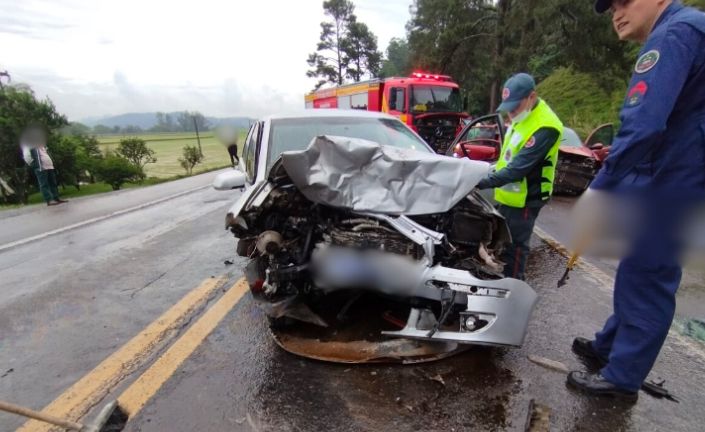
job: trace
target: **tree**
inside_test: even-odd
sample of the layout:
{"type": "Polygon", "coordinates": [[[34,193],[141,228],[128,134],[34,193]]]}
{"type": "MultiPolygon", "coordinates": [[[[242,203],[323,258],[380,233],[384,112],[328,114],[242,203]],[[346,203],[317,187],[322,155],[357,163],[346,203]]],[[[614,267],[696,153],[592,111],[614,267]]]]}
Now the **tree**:
{"type": "Polygon", "coordinates": [[[68,124],[66,118],[57,112],[52,102],[48,99],[38,100],[28,86],[1,85],[0,90],[0,175],[16,193],[15,197],[3,196],[6,201],[27,203],[27,189],[33,180],[23,160],[19,145],[19,136],[28,125],[42,125],[47,131],[51,133],[68,124]]]}
{"type": "Polygon", "coordinates": [[[119,190],[124,183],[132,181],[139,181],[142,177],[142,169],[125,158],[113,153],[108,153],[102,161],[97,166],[97,177],[102,181],[110,185],[113,190],[119,190]]]}
{"type": "Polygon", "coordinates": [[[192,119],[192,123],[194,124],[198,131],[205,131],[210,130],[212,126],[209,121],[204,115],[197,111],[190,112],[192,119]]]}
{"type": "Polygon", "coordinates": [[[494,69],[496,45],[495,41],[497,13],[495,2],[487,0],[415,0],[411,10],[411,20],[406,24],[411,67],[428,72],[449,74],[457,81],[468,100],[470,112],[481,114],[488,113],[490,102],[490,90],[494,75],[499,75],[494,69]]]}
{"type": "Polygon", "coordinates": [[[151,131],[156,132],[172,132],[178,129],[172,116],[170,114],[161,112],[156,113],[157,124],[150,129],[151,131]]]}
{"type": "Polygon", "coordinates": [[[67,126],[63,127],[60,132],[64,135],[87,135],[91,133],[91,128],[79,122],[70,122],[67,126]]]}
{"type": "Polygon", "coordinates": [[[381,59],[381,54],[377,48],[377,38],[369,29],[366,24],[355,21],[349,23],[348,28],[348,35],[342,42],[343,60],[346,65],[345,74],[346,77],[358,82],[362,79],[363,75],[367,74],[371,77],[375,77],[379,74],[381,59]]]}
{"type": "Polygon", "coordinates": [[[125,138],[120,140],[120,143],[116,152],[119,156],[123,157],[142,170],[143,170],[145,165],[149,163],[154,163],[158,160],[154,156],[155,152],[147,146],[145,141],[140,138],[125,138]]]}
{"type": "Polygon", "coordinates": [[[201,163],[204,157],[197,147],[187,145],[183,147],[183,157],[178,159],[182,167],[186,170],[188,175],[192,175],[193,169],[197,164],[201,163]]]}
{"type": "Polygon", "coordinates": [[[321,22],[320,40],[317,45],[317,51],[309,55],[307,62],[312,69],[305,74],[309,77],[316,77],[320,78],[315,87],[317,89],[326,83],[342,84],[345,76],[347,65],[344,53],[344,41],[348,34],[348,25],[356,20],[353,3],[348,0],[328,0],[323,2],[324,13],[332,18],[333,22],[321,22]]]}
{"type": "Polygon", "coordinates": [[[185,132],[194,132],[198,127],[198,131],[202,131],[209,130],[211,126],[208,120],[200,112],[196,111],[191,112],[187,111],[184,111],[177,114],[176,120],[178,125],[178,130],[185,132]]]}
{"type": "Polygon", "coordinates": [[[133,125],[129,125],[122,128],[122,133],[127,134],[138,134],[142,132],[143,132],[142,128],[138,126],[133,125]]]}
{"type": "Polygon", "coordinates": [[[569,123],[583,138],[596,127],[602,124],[615,121],[624,98],[626,83],[621,87],[614,85],[612,91],[605,87],[595,75],[584,72],[578,72],[570,68],[559,68],[537,86],[537,91],[547,102],[563,121],[569,123]]]}
{"type": "Polygon", "coordinates": [[[100,124],[93,127],[93,133],[100,135],[108,134],[112,133],[112,128],[109,127],[105,125],[100,124]]]}
{"type": "Polygon", "coordinates": [[[412,15],[407,27],[411,63],[414,67],[451,75],[459,84],[469,101],[470,112],[478,115],[493,111],[497,105],[502,83],[511,75],[518,72],[530,72],[540,81],[561,67],[592,75],[609,94],[622,85],[635,61],[635,45],[620,42],[614,34],[607,16],[594,14],[591,2],[577,2],[572,0],[416,0],[411,9],[412,15]]]}
{"type": "Polygon", "coordinates": [[[408,76],[412,70],[411,71],[410,55],[408,43],[405,39],[396,38],[392,38],[386,50],[386,58],[382,61],[382,65],[380,73],[380,77],[404,76],[408,76]]]}

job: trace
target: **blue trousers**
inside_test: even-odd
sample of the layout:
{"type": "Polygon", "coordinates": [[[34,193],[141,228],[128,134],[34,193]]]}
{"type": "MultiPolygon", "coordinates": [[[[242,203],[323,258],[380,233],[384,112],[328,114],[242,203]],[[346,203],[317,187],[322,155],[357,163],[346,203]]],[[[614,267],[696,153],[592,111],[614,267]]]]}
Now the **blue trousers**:
{"type": "Polygon", "coordinates": [[[512,238],[512,242],[506,246],[501,258],[505,265],[503,272],[504,276],[524,280],[526,264],[530,250],[530,241],[536,220],[541,209],[541,206],[533,207],[516,208],[503,205],[498,205],[498,212],[505,218],[512,238]]]}
{"type": "Polygon", "coordinates": [[[56,174],[54,169],[44,170],[39,170],[35,170],[35,174],[38,180],[39,187],[45,202],[49,203],[51,201],[59,200],[59,194],[57,181],[56,174]]]}
{"type": "Polygon", "coordinates": [[[670,328],[674,316],[676,304],[675,295],[680,283],[682,272],[680,262],[681,247],[675,234],[679,218],[672,213],[667,215],[658,211],[653,211],[649,214],[662,217],[651,217],[637,235],[629,253],[620,263],[616,275],[614,290],[614,311],[602,330],[596,334],[593,346],[609,363],[600,371],[604,378],[621,388],[631,391],[638,391],[654,364],[670,328]]]}

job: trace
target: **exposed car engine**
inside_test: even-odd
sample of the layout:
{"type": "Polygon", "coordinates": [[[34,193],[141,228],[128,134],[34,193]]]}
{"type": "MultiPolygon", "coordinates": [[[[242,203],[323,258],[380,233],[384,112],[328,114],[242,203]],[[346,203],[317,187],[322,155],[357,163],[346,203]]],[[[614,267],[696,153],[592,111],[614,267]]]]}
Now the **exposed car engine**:
{"type": "Polygon", "coordinates": [[[386,148],[363,140],[338,140],[320,137],[306,151],[287,154],[272,167],[268,181],[226,218],[226,225],[238,239],[237,254],[250,258],[245,275],[255,298],[271,318],[296,320],[323,326],[336,325],[329,319],[331,307],[347,308],[363,292],[390,298],[407,305],[409,317],[403,330],[382,332],[390,336],[451,342],[520,346],[537,295],[524,282],[501,277],[502,264],[498,258],[509,236],[504,218],[472,187],[487,169],[482,163],[386,148]],[[409,172],[408,181],[425,170],[436,173],[411,185],[399,181],[400,172],[409,172]],[[348,296],[351,301],[342,306],[330,306],[332,294],[348,296]],[[436,196],[417,195],[425,185],[442,192],[436,196]],[[447,179],[467,178],[470,184],[459,188],[447,179]],[[346,164],[346,180],[334,164],[346,164]],[[443,192],[444,187],[456,192],[450,201],[443,192]],[[357,169],[348,169],[352,159],[357,169]]]}

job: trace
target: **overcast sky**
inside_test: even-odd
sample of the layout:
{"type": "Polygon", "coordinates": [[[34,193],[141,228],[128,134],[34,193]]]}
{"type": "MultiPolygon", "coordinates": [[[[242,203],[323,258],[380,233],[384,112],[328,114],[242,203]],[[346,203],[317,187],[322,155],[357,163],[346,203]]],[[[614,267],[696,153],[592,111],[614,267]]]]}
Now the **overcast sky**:
{"type": "MultiPolygon", "coordinates": [[[[0,0],[0,70],[9,70],[14,82],[28,83],[40,97],[48,95],[71,120],[130,112],[198,110],[207,115],[220,116],[258,116],[303,107],[303,95],[313,87],[315,80],[305,77],[307,55],[315,50],[323,19],[322,0],[200,0],[187,2],[176,0],[0,0]]],[[[354,0],[358,19],[367,24],[377,36],[380,50],[384,50],[392,37],[404,37],[412,0],[354,0]]]]}

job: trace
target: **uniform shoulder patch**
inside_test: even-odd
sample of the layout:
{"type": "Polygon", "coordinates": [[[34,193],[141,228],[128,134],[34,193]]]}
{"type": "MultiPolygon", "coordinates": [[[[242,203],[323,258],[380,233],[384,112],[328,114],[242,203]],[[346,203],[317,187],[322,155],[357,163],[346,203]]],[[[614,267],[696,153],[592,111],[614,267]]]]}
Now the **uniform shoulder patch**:
{"type": "Polygon", "coordinates": [[[533,135],[526,143],[524,146],[524,148],[530,148],[534,146],[536,142],[536,139],[533,135]]]}
{"type": "Polygon", "coordinates": [[[627,96],[626,105],[630,107],[636,106],[642,101],[648,90],[648,84],[642,80],[638,82],[633,86],[629,90],[627,96]]]}
{"type": "Polygon", "coordinates": [[[639,57],[635,65],[634,69],[636,73],[641,74],[645,73],[652,69],[658,62],[660,57],[660,52],[657,50],[650,50],[639,57]]]}

